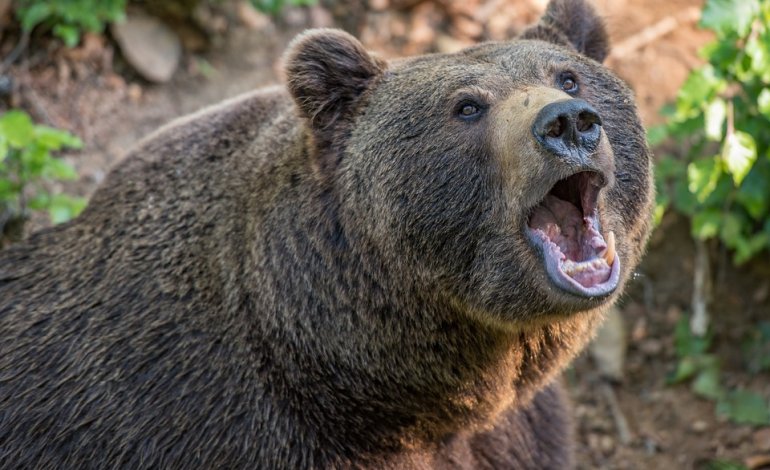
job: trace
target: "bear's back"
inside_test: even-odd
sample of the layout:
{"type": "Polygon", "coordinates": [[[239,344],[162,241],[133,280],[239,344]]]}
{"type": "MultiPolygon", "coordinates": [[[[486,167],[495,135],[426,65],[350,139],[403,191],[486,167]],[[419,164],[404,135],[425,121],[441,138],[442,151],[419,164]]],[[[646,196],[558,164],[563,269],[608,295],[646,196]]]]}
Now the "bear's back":
{"type": "Polygon", "coordinates": [[[290,99],[282,89],[270,89],[243,96],[170,124],[143,141],[112,171],[81,216],[71,222],[32,235],[29,240],[0,252],[0,461],[0,467],[73,468],[119,466],[169,468],[252,463],[264,460],[263,451],[279,457],[283,451],[259,446],[256,441],[269,442],[269,435],[289,435],[289,421],[271,422],[281,411],[269,409],[270,392],[259,374],[267,352],[253,344],[247,313],[260,312],[260,300],[240,290],[239,268],[245,263],[242,249],[281,188],[274,181],[301,142],[290,99]]]}

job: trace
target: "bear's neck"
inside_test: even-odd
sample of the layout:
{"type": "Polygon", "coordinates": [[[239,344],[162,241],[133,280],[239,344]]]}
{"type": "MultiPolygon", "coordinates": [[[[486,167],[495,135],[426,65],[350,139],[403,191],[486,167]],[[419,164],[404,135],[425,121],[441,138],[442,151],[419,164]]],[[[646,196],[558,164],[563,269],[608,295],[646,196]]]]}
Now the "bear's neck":
{"type": "Polygon", "coordinates": [[[348,456],[402,451],[405,447],[418,448],[434,445],[459,430],[492,422],[501,411],[524,404],[559,371],[582,345],[592,326],[578,317],[517,330],[484,323],[406,274],[393,273],[374,248],[344,229],[336,220],[332,198],[320,191],[309,197],[321,198],[311,202],[286,198],[281,219],[292,226],[264,236],[282,240],[275,247],[266,242],[263,257],[291,267],[287,276],[265,280],[277,294],[269,312],[263,312],[260,334],[271,337],[273,363],[271,373],[276,395],[298,409],[308,437],[319,440],[318,448],[339,449],[348,456]],[[563,335],[561,330],[572,331],[571,335],[563,335]]]}

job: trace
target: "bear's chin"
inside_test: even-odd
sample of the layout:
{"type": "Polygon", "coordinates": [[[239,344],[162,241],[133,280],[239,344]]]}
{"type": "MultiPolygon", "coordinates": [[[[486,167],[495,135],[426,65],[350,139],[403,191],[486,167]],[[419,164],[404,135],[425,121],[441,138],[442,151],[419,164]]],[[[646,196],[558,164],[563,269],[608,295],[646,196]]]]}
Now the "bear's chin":
{"type": "Polygon", "coordinates": [[[599,172],[581,171],[557,182],[545,196],[542,201],[533,208],[528,218],[525,230],[529,240],[538,253],[550,281],[557,289],[582,298],[598,299],[607,297],[617,289],[620,277],[620,260],[615,248],[615,237],[613,232],[602,233],[599,212],[597,205],[598,195],[604,185],[604,178],[599,172]]]}

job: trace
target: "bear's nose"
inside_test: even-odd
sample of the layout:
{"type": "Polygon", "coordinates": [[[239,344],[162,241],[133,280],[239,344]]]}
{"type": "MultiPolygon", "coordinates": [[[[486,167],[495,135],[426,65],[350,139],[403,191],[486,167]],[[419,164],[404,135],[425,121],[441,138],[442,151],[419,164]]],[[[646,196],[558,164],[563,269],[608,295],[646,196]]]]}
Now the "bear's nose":
{"type": "Polygon", "coordinates": [[[532,129],[534,136],[543,148],[560,158],[572,160],[576,157],[581,160],[596,150],[601,136],[601,119],[595,110],[586,102],[580,99],[569,99],[548,104],[542,108],[535,119],[532,129]]]}

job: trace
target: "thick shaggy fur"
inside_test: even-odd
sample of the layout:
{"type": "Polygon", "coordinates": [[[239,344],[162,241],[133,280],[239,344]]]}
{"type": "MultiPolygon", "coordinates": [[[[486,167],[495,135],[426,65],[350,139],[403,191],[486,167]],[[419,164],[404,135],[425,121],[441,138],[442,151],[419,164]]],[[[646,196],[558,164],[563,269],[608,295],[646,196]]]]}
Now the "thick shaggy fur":
{"type": "Polygon", "coordinates": [[[522,233],[528,212],[558,179],[576,170],[539,152],[523,116],[532,96],[555,86],[553,76],[566,68],[578,78],[581,96],[602,115],[605,157],[584,163],[612,174],[599,202],[603,227],[615,232],[624,282],[640,257],[648,233],[651,195],[650,158],[630,92],[587,51],[606,50],[606,32],[582,0],[555,0],[532,40],[484,44],[456,54],[417,57],[388,64],[369,55],[355,39],[339,31],[308,32],[293,42],[286,57],[288,91],[278,87],[247,95],[171,124],[139,144],[108,177],[81,216],[69,223],[34,234],[27,241],[0,253],[0,468],[570,468],[570,419],[555,376],[583,347],[621,288],[608,298],[584,299],[561,291],[548,280],[538,254],[522,233]],[[473,121],[459,119],[455,110],[470,98],[484,109],[473,121]],[[575,26],[601,31],[562,31],[572,11],[587,17],[575,26]],[[560,34],[539,34],[543,24],[560,34]]]}

